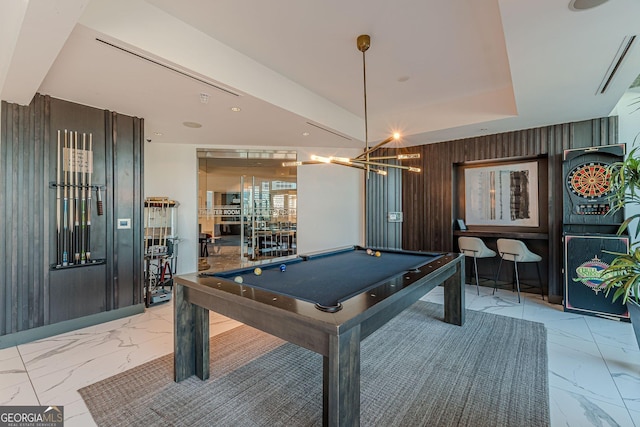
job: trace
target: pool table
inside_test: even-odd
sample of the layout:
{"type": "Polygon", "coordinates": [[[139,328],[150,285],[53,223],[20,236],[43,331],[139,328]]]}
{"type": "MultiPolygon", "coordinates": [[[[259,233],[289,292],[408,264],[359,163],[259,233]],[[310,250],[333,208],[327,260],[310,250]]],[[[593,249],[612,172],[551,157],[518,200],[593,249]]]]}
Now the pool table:
{"type": "Polygon", "coordinates": [[[203,380],[209,378],[209,309],[323,355],[323,424],[333,426],[351,426],[360,424],[360,342],[435,287],[444,283],[444,313],[446,322],[462,326],[465,319],[464,296],[464,256],[457,253],[430,253],[377,249],[380,256],[370,255],[360,246],[301,256],[270,264],[260,265],[261,275],[255,275],[254,267],[217,273],[180,275],[174,277],[174,379],[177,383],[195,374],[203,380]]]}

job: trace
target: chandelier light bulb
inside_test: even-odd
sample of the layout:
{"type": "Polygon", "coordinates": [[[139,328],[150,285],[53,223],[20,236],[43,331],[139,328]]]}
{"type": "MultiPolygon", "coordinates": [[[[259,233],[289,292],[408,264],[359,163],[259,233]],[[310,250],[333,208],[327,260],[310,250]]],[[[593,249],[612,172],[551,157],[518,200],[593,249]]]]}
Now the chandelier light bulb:
{"type": "Polygon", "coordinates": [[[311,160],[320,162],[325,163],[331,163],[331,159],[329,158],[315,155],[311,155],[311,160]]]}

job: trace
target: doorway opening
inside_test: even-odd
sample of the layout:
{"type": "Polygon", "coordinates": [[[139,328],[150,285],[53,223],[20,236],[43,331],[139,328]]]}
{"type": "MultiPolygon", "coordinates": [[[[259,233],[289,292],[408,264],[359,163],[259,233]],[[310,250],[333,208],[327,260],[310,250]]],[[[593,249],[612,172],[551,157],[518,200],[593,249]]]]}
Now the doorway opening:
{"type": "Polygon", "coordinates": [[[197,153],[199,166],[198,181],[199,270],[218,271],[245,266],[297,254],[297,167],[282,167],[284,161],[295,161],[297,153],[288,151],[215,150],[199,149],[197,153]]]}

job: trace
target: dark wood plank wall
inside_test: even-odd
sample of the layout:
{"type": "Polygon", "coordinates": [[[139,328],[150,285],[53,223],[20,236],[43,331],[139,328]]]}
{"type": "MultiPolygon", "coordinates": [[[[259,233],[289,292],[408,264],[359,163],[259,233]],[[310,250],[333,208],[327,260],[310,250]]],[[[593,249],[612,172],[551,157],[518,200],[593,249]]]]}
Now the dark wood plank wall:
{"type": "Polygon", "coordinates": [[[0,336],[19,332],[87,315],[142,303],[142,268],[143,204],[142,173],[144,138],[143,133],[143,120],[72,103],[37,94],[28,107],[2,102],[0,121],[0,315],[0,336]],[[132,219],[132,229],[118,234],[114,229],[115,213],[97,218],[94,195],[92,221],[92,258],[106,258],[106,264],[51,271],[50,265],[56,263],[56,191],[49,186],[56,179],[56,129],[71,129],[93,133],[94,164],[93,185],[105,185],[106,207],[113,213],[115,206],[125,206],[116,215],[132,219]],[[117,194],[113,191],[115,183],[119,185],[117,194]],[[118,275],[106,271],[118,271],[118,275]]]}
{"type": "Polygon", "coordinates": [[[48,162],[43,161],[49,155],[48,145],[43,142],[48,138],[49,103],[46,99],[38,98],[29,106],[2,104],[0,150],[0,215],[2,219],[0,225],[0,334],[32,328],[43,324],[47,318],[48,278],[46,271],[50,238],[48,233],[49,219],[44,215],[48,184],[42,177],[48,176],[48,162]]]}
{"type": "MultiPolygon", "coordinates": [[[[561,302],[562,288],[562,156],[563,150],[568,149],[617,144],[618,126],[617,117],[608,117],[578,122],[445,142],[414,147],[421,155],[421,160],[415,161],[423,170],[421,174],[402,172],[402,205],[404,213],[402,232],[402,248],[408,250],[454,251],[453,234],[453,183],[454,163],[520,157],[548,156],[548,213],[547,217],[549,233],[549,293],[553,302],[561,302]]],[[[370,192],[366,196],[371,200],[390,197],[370,192]]],[[[376,226],[368,226],[368,230],[376,231],[376,226]]],[[[385,191],[379,186],[376,191],[385,191]]],[[[368,209],[376,205],[368,204],[368,209]]],[[[368,218],[375,219],[371,213],[368,218]]]]}
{"type": "MultiPolygon", "coordinates": [[[[371,217],[365,221],[367,229],[366,230],[365,245],[370,247],[400,249],[402,245],[402,224],[397,222],[388,222],[387,217],[387,212],[402,212],[402,200],[399,196],[402,192],[402,172],[395,168],[388,168],[386,177],[372,172],[364,173],[366,194],[372,194],[376,196],[366,198],[366,214],[371,217]]],[[[384,149],[378,150],[377,155],[384,156],[395,154],[395,150],[384,149]]],[[[388,163],[386,160],[380,163],[388,163]]]]}

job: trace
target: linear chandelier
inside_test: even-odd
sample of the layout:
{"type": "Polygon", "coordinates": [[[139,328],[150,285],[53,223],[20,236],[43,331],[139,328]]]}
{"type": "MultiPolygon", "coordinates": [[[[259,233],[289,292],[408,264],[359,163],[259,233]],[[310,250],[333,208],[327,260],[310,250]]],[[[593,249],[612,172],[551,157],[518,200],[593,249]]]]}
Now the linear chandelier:
{"type": "Polygon", "coordinates": [[[357,49],[362,52],[363,64],[364,108],[365,130],[365,148],[364,152],[354,158],[338,157],[333,156],[327,157],[312,155],[309,161],[284,162],[282,166],[287,167],[315,164],[334,164],[356,168],[369,172],[370,171],[382,175],[387,175],[386,168],[392,168],[404,170],[411,172],[421,172],[421,168],[396,164],[383,163],[382,160],[396,160],[400,161],[404,160],[421,158],[419,153],[374,157],[370,154],[392,141],[400,139],[400,134],[396,133],[377,144],[369,149],[368,132],[367,101],[366,66],[365,53],[370,46],[370,35],[361,35],[357,37],[357,49]]]}

